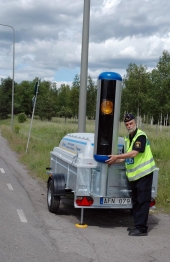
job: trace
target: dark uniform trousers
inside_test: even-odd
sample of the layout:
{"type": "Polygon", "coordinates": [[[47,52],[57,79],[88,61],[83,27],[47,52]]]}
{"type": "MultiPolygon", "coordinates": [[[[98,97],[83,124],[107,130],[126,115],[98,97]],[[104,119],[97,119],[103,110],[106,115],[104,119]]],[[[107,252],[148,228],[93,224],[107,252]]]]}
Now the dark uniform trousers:
{"type": "Polygon", "coordinates": [[[148,226],[147,228],[147,223],[151,198],[152,183],[153,177],[153,172],[135,181],[131,182],[130,182],[132,190],[132,196],[133,210],[134,224],[137,229],[141,232],[147,232],[148,226]]]}

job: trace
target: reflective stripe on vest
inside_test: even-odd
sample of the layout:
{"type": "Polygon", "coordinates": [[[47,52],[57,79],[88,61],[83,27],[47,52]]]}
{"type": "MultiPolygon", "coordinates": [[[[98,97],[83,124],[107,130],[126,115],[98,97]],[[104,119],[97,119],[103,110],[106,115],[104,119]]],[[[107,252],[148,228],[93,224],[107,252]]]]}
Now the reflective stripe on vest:
{"type": "Polygon", "coordinates": [[[128,176],[128,172],[127,171],[128,180],[130,181],[134,181],[146,175],[151,173],[152,172],[156,169],[156,165],[155,165],[150,168],[142,172],[139,172],[141,173],[135,176],[131,177],[128,176]]]}
{"type": "Polygon", "coordinates": [[[135,136],[132,141],[131,145],[129,146],[130,143],[129,137],[125,137],[126,145],[128,146],[130,147],[125,149],[128,150],[125,152],[128,152],[132,151],[132,147],[138,136],[143,135],[146,137],[146,144],[145,151],[143,154],[139,152],[135,158],[132,159],[135,161],[127,161],[125,162],[126,166],[126,174],[128,178],[129,181],[134,181],[154,171],[156,167],[153,157],[150,147],[149,141],[145,133],[142,131],[138,129],[138,130],[135,136]]]}

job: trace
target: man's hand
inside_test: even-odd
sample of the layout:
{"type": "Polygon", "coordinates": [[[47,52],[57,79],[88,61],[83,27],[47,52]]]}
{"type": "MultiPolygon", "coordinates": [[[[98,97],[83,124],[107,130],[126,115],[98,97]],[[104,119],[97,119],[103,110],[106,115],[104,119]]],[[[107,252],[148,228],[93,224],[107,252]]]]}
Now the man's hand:
{"type": "Polygon", "coordinates": [[[105,161],[106,163],[110,165],[114,163],[117,159],[118,156],[116,155],[108,155],[108,157],[111,157],[109,159],[105,161]]]}

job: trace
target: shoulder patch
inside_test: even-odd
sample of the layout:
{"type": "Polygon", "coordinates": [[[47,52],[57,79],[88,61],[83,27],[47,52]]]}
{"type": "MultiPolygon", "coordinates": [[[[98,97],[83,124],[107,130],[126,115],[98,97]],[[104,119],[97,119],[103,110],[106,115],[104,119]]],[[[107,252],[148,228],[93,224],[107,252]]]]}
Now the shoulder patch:
{"type": "Polygon", "coordinates": [[[135,141],[135,148],[141,148],[141,142],[137,141],[136,143],[135,141]]]}

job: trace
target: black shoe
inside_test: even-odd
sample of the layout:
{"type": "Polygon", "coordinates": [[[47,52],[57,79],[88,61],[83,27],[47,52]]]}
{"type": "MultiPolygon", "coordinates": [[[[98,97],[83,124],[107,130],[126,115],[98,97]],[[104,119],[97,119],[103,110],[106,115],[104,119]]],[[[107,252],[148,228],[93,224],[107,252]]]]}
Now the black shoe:
{"type": "Polygon", "coordinates": [[[134,226],[130,226],[132,227],[128,227],[127,230],[128,231],[132,231],[136,229],[136,227],[134,226]]]}
{"type": "Polygon", "coordinates": [[[147,236],[147,232],[141,232],[137,229],[130,231],[128,235],[131,236],[147,236]]]}

